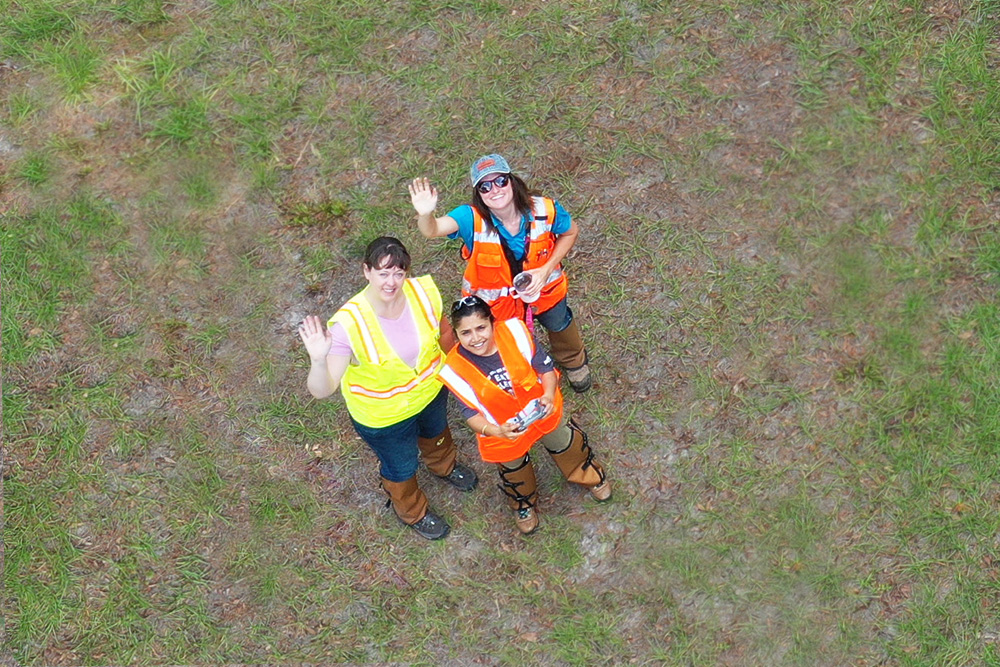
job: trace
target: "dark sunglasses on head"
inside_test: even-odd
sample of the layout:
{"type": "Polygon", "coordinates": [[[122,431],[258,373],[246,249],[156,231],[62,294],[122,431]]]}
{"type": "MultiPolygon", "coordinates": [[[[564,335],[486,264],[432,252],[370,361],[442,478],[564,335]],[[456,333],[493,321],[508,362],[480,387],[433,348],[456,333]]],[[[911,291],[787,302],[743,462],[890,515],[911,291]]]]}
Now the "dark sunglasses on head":
{"type": "Polygon", "coordinates": [[[510,180],[510,175],[502,174],[492,180],[480,182],[475,188],[482,194],[485,194],[490,192],[494,186],[501,188],[505,187],[510,180]]]}
{"type": "Polygon", "coordinates": [[[451,307],[451,313],[455,313],[463,307],[466,306],[473,306],[478,303],[478,299],[473,296],[465,296],[454,302],[451,307]]]}

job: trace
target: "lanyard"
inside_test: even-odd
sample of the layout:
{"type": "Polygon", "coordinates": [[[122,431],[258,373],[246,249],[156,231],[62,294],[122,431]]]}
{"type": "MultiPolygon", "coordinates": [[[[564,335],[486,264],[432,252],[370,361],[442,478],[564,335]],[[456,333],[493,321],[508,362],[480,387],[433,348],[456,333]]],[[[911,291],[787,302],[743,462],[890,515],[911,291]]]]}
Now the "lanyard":
{"type": "MultiPolygon", "coordinates": [[[[530,334],[534,337],[534,326],[533,309],[531,304],[525,303],[525,322],[530,334]]],[[[523,264],[528,260],[529,252],[531,227],[531,223],[529,220],[525,234],[525,238],[524,253],[522,263],[522,271],[523,269],[523,264]]]]}

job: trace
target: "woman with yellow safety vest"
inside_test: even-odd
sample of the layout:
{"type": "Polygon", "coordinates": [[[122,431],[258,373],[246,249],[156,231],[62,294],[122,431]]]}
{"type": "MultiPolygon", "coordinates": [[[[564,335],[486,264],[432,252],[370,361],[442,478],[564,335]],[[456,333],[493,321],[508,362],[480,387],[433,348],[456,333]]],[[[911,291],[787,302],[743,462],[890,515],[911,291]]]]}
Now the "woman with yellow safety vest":
{"type": "Polygon", "coordinates": [[[443,538],[450,530],[445,519],[428,510],[428,501],[415,479],[419,453],[430,472],[465,492],[473,490],[478,481],[474,471],[456,461],[456,450],[446,419],[447,392],[436,379],[444,360],[442,342],[449,348],[455,343],[450,323],[443,316],[441,294],[430,275],[408,279],[411,258],[403,244],[393,237],[380,237],[369,243],[362,267],[368,286],[342,306],[325,325],[317,316],[307,316],[298,331],[312,361],[306,385],[315,398],[325,398],[340,388],[356,431],[378,456],[383,487],[399,520],[427,539],[443,538]]]}
{"type": "Polygon", "coordinates": [[[498,464],[503,490],[514,513],[517,529],[524,534],[530,534],[538,528],[536,476],[528,451],[537,442],[541,442],[567,480],[588,489],[594,499],[602,503],[611,497],[611,486],[602,466],[595,460],[586,435],[571,419],[566,425],[563,419],[563,400],[558,385],[558,375],[548,354],[536,345],[525,324],[517,318],[497,322],[488,303],[471,295],[455,302],[451,309],[451,324],[460,342],[448,354],[439,378],[459,400],[468,424],[477,434],[479,450],[482,460],[498,464]]]}
{"type": "Polygon", "coordinates": [[[415,178],[409,186],[412,203],[418,215],[417,226],[425,237],[462,238],[463,256],[467,261],[462,290],[463,295],[476,295],[488,302],[498,320],[517,318],[537,320],[548,331],[551,353],[557,364],[564,370],[573,389],[578,392],[588,391],[592,383],[586,352],[579,328],[567,303],[567,278],[560,263],[576,242],[579,228],[558,201],[542,196],[528,188],[522,179],[512,173],[508,163],[501,155],[491,154],[479,158],[471,166],[472,201],[440,217],[434,216],[439,194],[426,178],[415,178]],[[524,284],[515,286],[515,277],[525,273],[524,284]]]}

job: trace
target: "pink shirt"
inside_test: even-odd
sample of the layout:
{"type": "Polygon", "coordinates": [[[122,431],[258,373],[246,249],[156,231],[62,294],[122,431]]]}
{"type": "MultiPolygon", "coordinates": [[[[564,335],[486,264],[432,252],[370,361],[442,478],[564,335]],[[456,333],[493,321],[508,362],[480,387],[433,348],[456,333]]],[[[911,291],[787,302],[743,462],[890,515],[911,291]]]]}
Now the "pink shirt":
{"type": "MultiPolygon", "coordinates": [[[[415,369],[420,350],[420,338],[407,301],[400,316],[396,319],[377,317],[378,322],[390,345],[403,362],[415,369]]],[[[352,356],[357,357],[352,350],[349,338],[343,327],[338,323],[334,323],[329,329],[333,340],[329,354],[337,356],[352,356]]]]}

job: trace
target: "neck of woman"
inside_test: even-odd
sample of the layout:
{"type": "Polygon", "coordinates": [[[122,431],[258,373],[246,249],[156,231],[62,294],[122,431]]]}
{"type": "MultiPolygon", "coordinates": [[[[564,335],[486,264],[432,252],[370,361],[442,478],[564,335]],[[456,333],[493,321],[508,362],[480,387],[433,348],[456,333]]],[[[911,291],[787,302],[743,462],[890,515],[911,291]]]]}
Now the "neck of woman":
{"type": "Polygon", "coordinates": [[[520,229],[522,218],[522,214],[515,206],[513,201],[502,209],[493,211],[494,216],[498,219],[511,234],[516,234],[520,229]]]}
{"type": "Polygon", "coordinates": [[[402,289],[398,290],[396,294],[391,301],[385,301],[374,294],[368,289],[365,294],[369,303],[378,317],[389,319],[396,319],[401,315],[405,307],[406,299],[402,289]]]}

